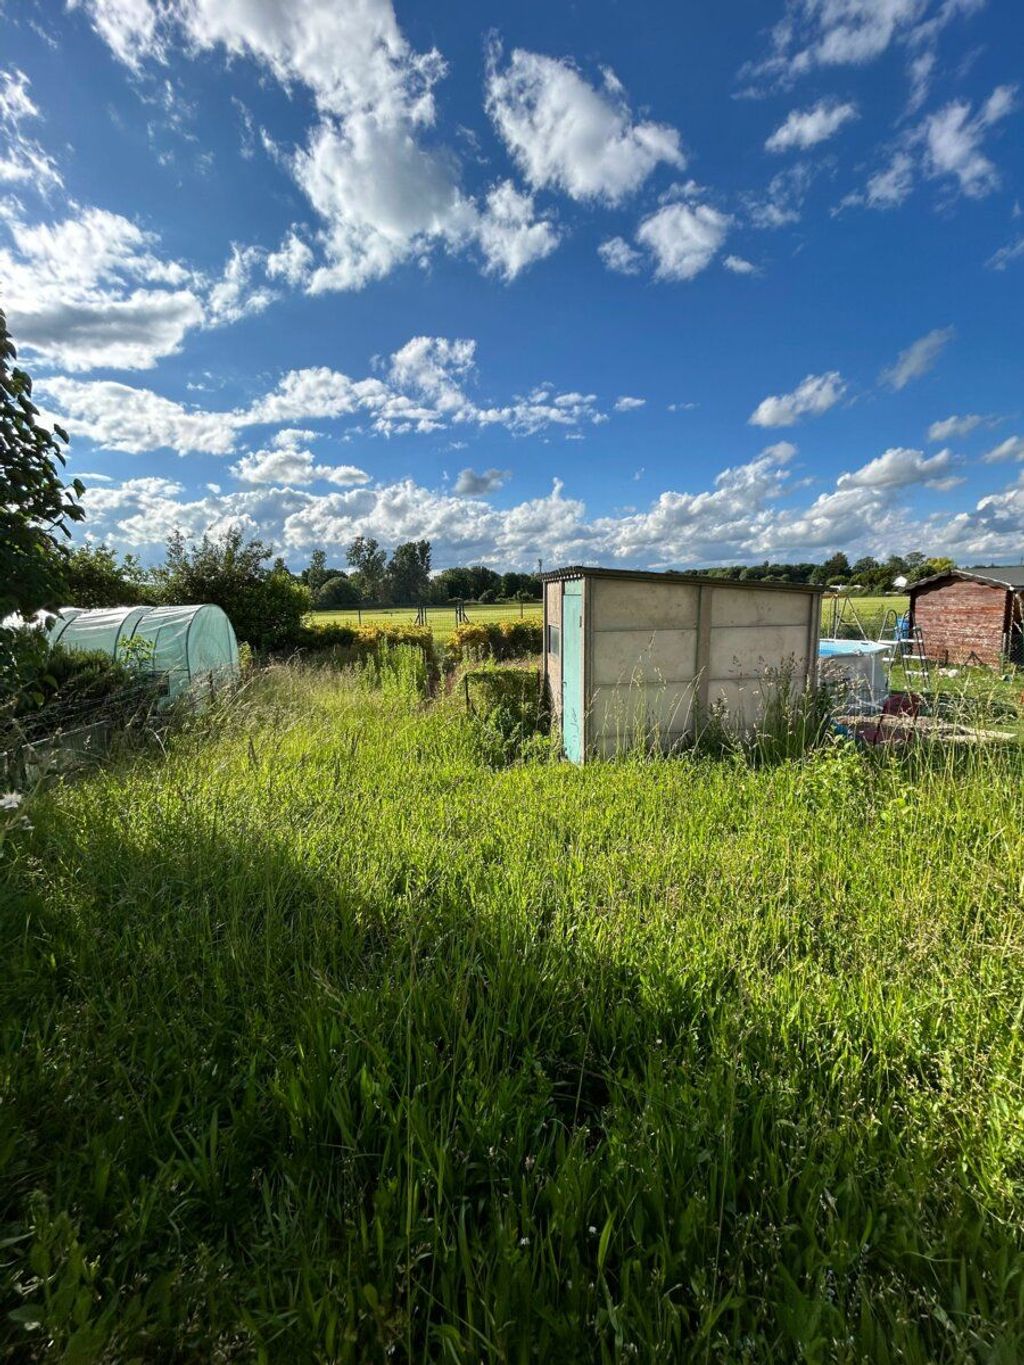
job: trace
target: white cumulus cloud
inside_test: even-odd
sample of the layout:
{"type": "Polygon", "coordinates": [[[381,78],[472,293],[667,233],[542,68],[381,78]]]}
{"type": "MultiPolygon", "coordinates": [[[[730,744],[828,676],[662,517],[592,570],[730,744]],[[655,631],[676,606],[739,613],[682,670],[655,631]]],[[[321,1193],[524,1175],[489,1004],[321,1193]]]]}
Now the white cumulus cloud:
{"type": "Polygon", "coordinates": [[[730,217],[708,205],[673,203],[663,207],[644,219],[637,230],[636,240],[648,250],[653,259],[655,277],[662,280],[685,281],[693,279],[709,265],[722,247],[728,232],[730,217]]]}
{"type": "Polygon", "coordinates": [[[618,80],[607,70],[601,90],[588,83],[571,63],[517,48],[503,67],[500,52],[491,53],[487,83],[487,108],[498,132],[533,188],[558,188],[576,200],[600,200],[614,205],[639,187],[661,161],[680,168],[685,165],[678,132],[668,125],[634,120],[618,80]]]}
{"type": "Polygon", "coordinates": [[[164,61],[173,50],[219,51],[228,59],[247,58],[266,70],[289,92],[300,86],[310,93],[318,115],[302,147],[293,152],[263,138],[277,160],[288,169],[320,219],[319,254],[293,231],[265,263],[269,276],[315,292],[359,289],[407,263],[424,264],[434,250],[477,253],[486,269],[509,279],[556,248],[559,236],[550,219],[533,217],[533,200],[505,182],[493,186],[480,202],[463,189],[458,159],[450,148],[429,139],[436,117],[434,89],[446,74],[446,64],[435,47],[419,53],[408,43],[398,23],[391,0],[295,0],[287,4],[267,4],[260,0],[160,0],[79,0],[116,56],[134,69],[164,61]]]}
{"type": "Polygon", "coordinates": [[[900,353],[895,363],[884,370],[880,376],[881,382],[896,391],[902,390],[907,384],[920,377],[932,369],[942,352],[956,334],[952,326],[934,329],[917,340],[900,353]]]}
{"type": "Polygon", "coordinates": [[[318,464],[312,452],[294,445],[276,443],[274,448],[259,451],[243,456],[231,469],[231,473],[242,482],[253,484],[286,485],[303,485],[321,481],[347,486],[369,483],[370,476],[363,469],[350,465],[334,465],[318,464]]]}
{"type": "MultiPolygon", "coordinates": [[[[423,336],[413,338],[391,355],[385,377],[356,378],[322,365],[285,372],[276,385],[243,408],[217,412],[189,406],[151,391],[112,381],[85,381],[66,376],[40,377],[36,388],[71,433],[112,449],[138,453],[163,448],[183,452],[234,453],[240,432],[258,424],[293,427],[300,422],[351,417],[366,422],[373,433],[388,437],[462,427],[501,427],[516,435],[531,435],[547,429],[569,430],[606,422],[594,394],[557,390],[548,383],[501,403],[479,402],[467,390],[475,374],[475,341],[423,336]]],[[[299,429],[280,433],[273,447],[299,447],[314,435],[299,429]]],[[[251,463],[241,466],[248,472],[258,467],[251,463]]]]}
{"type": "Polygon", "coordinates": [[[809,109],[791,111],[784,122],[766,140],[765,147],[769,152],[780,153],[794,149],[805,150],[831,138],[846,124],[858,116],[856,103],[822,99],[809,109]]]}
{"type": "Polygon", "coordinates": [[[986,418],[977,414],[966,414],[962,416],[952,415],[945,419],[934,422],[928,428],[928,440],[937,444],[958,437],[968,435],[979,426],[986,422],[986,418]]]}
{"type": "Polygon", "coordinates": [[[920,450],[894,446],[853,472],[841,474],[837,481],[838,488],[900,488],[919,483],[938,488],[948,488],[960,480],[951,474],[957,465],[951,450],[946,449],[929,458],[920,450]]]}
{"type": "Polygon", "coordinates": [[[762,400],[748,420],[751,425],[763,427],[781,427],[793,425],[803,417],[821,415],[841,400],[846,390],[846,384],[837,370],[818,375],[808,374],[792,392],[780,395],[771,395],[762,400]]]}
{"type": "Polygon", "coordinates": [[[617,236],[600,243],[597,253],[607,268],[618,273],[629,275],[639,273],[643,263],[642,254],[634,248],[621,236],[617,236]]]}

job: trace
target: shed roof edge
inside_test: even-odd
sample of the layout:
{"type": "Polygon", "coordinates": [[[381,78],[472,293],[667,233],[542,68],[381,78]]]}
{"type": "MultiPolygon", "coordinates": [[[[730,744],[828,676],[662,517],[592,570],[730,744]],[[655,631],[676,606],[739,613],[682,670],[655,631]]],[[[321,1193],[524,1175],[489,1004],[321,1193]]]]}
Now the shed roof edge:
{"type": "Polygon", "coordinates": [[[825,586],[713,577],[701,574],[669,571],[634,570],[575,565],[567,566],[541,574],[542,583],[588,578],[619,579],[630,581],[641,581],[716,586],[748,590],[794,592],[821,596],[826,590],[825,586]]]}
{"type": "Polygon", "coordinates": [[[944,579],[956,579],[962,581],[978,582],[990,586],[997,587],[1016,594],[1024,593],[1024,583],[1015,584],[1008,581],[968,570],[952,569],[923,578],[908,586],[908,594],[912,596],[919,588],[932,585],[944,579]]]}

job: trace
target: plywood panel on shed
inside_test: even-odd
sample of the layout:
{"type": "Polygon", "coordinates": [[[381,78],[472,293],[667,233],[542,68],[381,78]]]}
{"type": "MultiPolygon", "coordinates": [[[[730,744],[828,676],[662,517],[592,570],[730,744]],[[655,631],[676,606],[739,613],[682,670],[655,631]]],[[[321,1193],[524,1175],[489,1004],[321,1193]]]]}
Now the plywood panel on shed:
{"type": "Polygon", "coordinates": [[[718,596],[717,591],[712,625],[708,671],[710,677],[755,677],[768,668],[777,668],[794,659],[801,682],[805,672],[809,637],[808,633],[806,599],[803,623],[796,625],[768,625],[758,628],[748,625],[718,626],[718,596]]]}
{"type": "Polygon", "coordinates": [[[591,611],[596,630],[633,629],[655,630],[695,628],[697,624],[699,586],[694,584],[637,580],[592,578],[591,583],[591,611]]]}
{"type": "Polygon", "coordinates": [[[623,752],[639,743],[656,741],[665,745],[679,738],[693,727],[695,684],[691,681],[673,684],[596,688],[590,703],[589,732],[592,744],[599,745],[602,753],[623,752]]]}
{"type": "Polygon", "coordinates": [[[819,599],[807,593],[790,593],[773,589],[759,591],[755,588],[723,587],[715,584],[713,598],[713,627],[794,626],[807,626],[810,612],[819,599]]]}
{"type": "Polygon", "coordinates": [[[725,704],[727,721],[732,727],[745,728],[756,726],[760,722],[767,701],[774,699],[775,691],[769,691],[757,680],[720,679],[710,679],[708,690],[708,705],[713,708],[725,704]]]}
{"type": "Polygon", "coordinates": [[[595,621],[590,677],[591,686],[627,685],[635,678],[651,683],[685,681],[691,680],[696,670],[697,629],[679,629],[605,630],[595,621]]]}

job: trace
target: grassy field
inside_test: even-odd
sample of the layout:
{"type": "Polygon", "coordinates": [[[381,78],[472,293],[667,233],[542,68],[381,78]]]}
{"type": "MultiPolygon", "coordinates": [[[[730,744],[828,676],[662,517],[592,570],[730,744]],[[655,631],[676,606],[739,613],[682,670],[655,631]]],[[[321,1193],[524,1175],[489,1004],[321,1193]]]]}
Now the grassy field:
{"type": "MultiPolygon", "coordinates": [[[[860,622],[870,638],[877,637],[886,613],[891,609],[903,614],[907,609],[909,600],[906,596],[867,596],[850,599],[840,620],[849,628],[846,633],[856,634],[856,619],[860,622]]],[[[383,610],[366,609],[360,612],[354,610],[313,612],[310,617],[312,624],[380,624],[404,622],[410,624],[416,620],[416,608],[394,608],[383,610]]],[[[540,601],[521,604],[501,604],[467,605],[466,612],[470,621],[494,621],[519,618],[521,614],[538,619],[543,611],[540,601]]],[[[427,623],[436,631],[452,630],[456,625],[454,607],[432,607],[427,609],[427,623]]],[[[825,601],[822,612],[822,630],[827,633],[831,628],[833,617],[833,603],[825,601]]]]}
{"type": "Polygon", "coordinates": [[[427,706],[398,687],[372,692],[332,673],[275,668],[233,705],[157,750],[36,796],[0,849],[0,1354],[21,1359],[187,1361],[1016,1361],[1024,1357],[1024,1094],[1020,1022],[1024,992],[1024,760],[1017,749],[909,760],[834,748],[774,768],[697,758],[618,761],[581,770],[543,758],[506,765],[494,734],[450,699],[427,706]]]}
{"type": "MultiPolygon", "coordinates": [[[[310,621],[314,624],[375,625],[391,623],[414,624],[417,614],[417,608],[356,609],[310,613],[310,621]]],[[[542,613],[542,603],[538,602],[499,604],[469,604],[465,609],[467,618],[472,622],[501,621],[521,617],[539,619],[542,613]]],[[[457,624],[455,606],[427,607],[427,623],[434,631],[453,630],[457,624]]]]}
{"type": "MultiPolygon", "coordinates": [[[[855,596],[839,601],[839,613],[840,633],[849,636],[859,635],[858,624],[870,639],[877,638],[889,612],[894,611],[902,616],[909,608],[909,597],[904,595],[881,595],[877,596],[855,596]]],[[[827,598],[822,605],[822,634],[831,634],[835,617],[835,603],[827,598]]]]}

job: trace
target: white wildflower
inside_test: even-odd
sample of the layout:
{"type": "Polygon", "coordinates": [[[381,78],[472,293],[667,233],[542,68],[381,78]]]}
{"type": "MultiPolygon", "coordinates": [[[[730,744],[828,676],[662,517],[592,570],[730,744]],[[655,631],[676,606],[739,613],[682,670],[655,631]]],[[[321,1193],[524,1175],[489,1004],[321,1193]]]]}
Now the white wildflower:
{"type": "Polygon", "coordinates": [[[15,810],[21,805],[24,798],[22,794],[18,792],[8,792],[0,797],[0,810],[15,810]]]}

